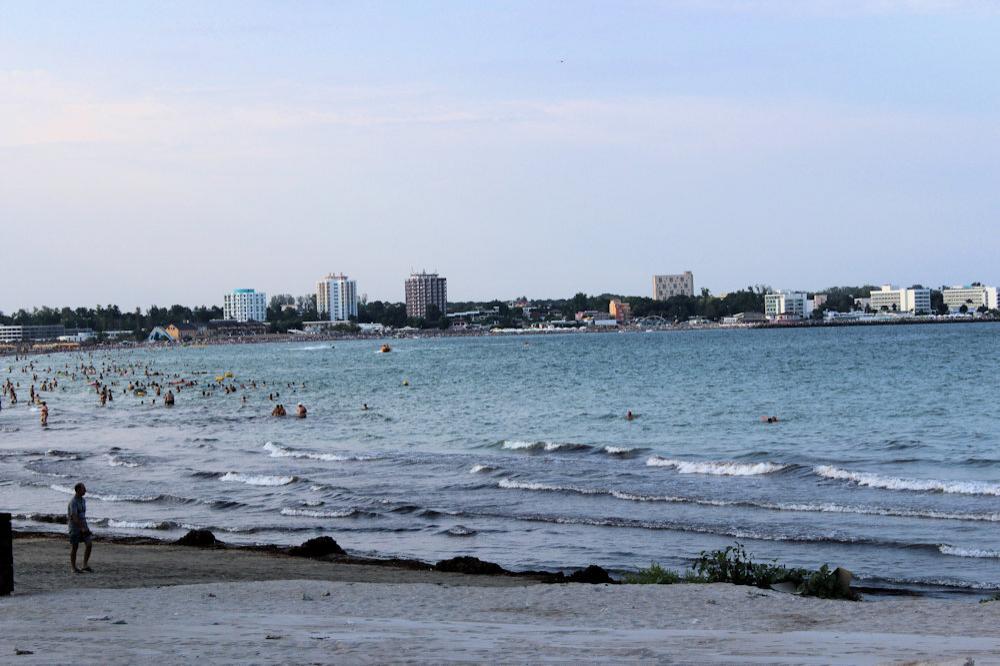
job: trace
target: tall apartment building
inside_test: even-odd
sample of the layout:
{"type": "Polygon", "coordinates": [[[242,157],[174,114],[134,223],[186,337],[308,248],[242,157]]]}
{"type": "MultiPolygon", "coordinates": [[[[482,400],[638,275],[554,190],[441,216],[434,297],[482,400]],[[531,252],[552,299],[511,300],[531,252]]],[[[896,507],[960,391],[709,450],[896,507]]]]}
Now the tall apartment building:
{"type": "Polygon", "coordinates": [[[951,312],[958,312],[964,304],[969,312],[974,312],[984,305],[989,310],[998,309],[998,287],[989,287],[981,285],[970,285],[968,286],[956,286],[943,289],[942,293],[944,302],[951,312]]]}
{"type": "Polygon", "coordinates": [[[317,299],[317,309],[321,316],[325,316],[331,321],[346,321],[358,315],[358,305],[356,281],[343,274],[334,274],[330,273],[317,283],[316,295],[317,299]]]}
{"type": "Polygon", "coordinates": [[[405,282],[405,295],[407,316],[413,318],[425,318],[427,314],[428,305],[436,305],[442,314],[447,314],[447,279],[434,273],[421,272],[412,274],[405,282]]]}
{"type": "Polygon", "coordinates": [[[931,289],[920,287],[905,289],[898,288],[891,285],[882,285],[879,290],[870,292],[870,308],[877,312],[883,311],[916,314],[931,314],[931,289]]]}
{"type": "Polygon", "coordinates": [[[779,291],[765,294],[765,316],[770,320],[791,318],[796,319],[808,318],[812,314],[813,302],[809,300],[806,293],[800,292],[789,292],[779,291]]]}
{"type": "Polygon", "coordinates": [[[666,300],[674,296],[694,296],[694,290],[693,273],[689,270],[681,274],[653,275],[653,300],[666,300]]]}
{"type": "Polygon", "coordinates": [[[225,294],[223,307],[225,320],[244,322],[250,321],[265,322],[267,309],[265,292],[257,292],[253,289],[234,289],[231,293],[225,294]]]}

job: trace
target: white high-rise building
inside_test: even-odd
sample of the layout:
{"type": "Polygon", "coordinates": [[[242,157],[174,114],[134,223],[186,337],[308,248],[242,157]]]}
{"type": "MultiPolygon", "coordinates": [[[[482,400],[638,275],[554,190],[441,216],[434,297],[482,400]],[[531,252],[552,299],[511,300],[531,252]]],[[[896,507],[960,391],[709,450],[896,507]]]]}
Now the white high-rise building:
{"type": "Polygon", "coordinates": [[[808,298],[806,293],[781,291],[765,294],[765,314],[768,319],[791,318],[800,319],[807,318],[812,314],[813,302],[808,298]]]}
{"type": "Polygon", "coordinates": [[[244,322],[248,321],[265,322],[267,309],[266,302],[266,294],[262,292],[257,292],[253,289],[235,289],[230,293],[224,295],[224,318],[228,320],[244,322]]]}
{"type": "Polygon", "coordinates": [[[358,305],[356,281],[343,274],[334,274],[330,273],[317,283],[317,309],[321,316],[325,316],[331,321],[348,321],[352,316],[357,318],[358,312],[358,305]]]}
{"type": "Polygon", "coordinates": [[[694,291],[693,272],[687,271],[681,274],[653,275],[653,296],[654,300],[666,300],[675,296],[685,296],[694,297],[694,291]]]}
{"type": "Polygon", "coordinates": [[[969,312],[974,312],[983,306],[990,310],[998,309],[998,287],[991,287],[975,284],[967,286],[956,286],[943,289],[942,293],[944,302],[951,312],[958,312],[964,304],[969,312]]]}
{"type": "Polygon", "coordinates": [[[882,285],[879,290],[870,292],[870,308],[877,312],[894,312],[914,314],[931,314],[931,290],[927,288],[916,287],[905,289],[898,288],[891,285],[882,285]]]}

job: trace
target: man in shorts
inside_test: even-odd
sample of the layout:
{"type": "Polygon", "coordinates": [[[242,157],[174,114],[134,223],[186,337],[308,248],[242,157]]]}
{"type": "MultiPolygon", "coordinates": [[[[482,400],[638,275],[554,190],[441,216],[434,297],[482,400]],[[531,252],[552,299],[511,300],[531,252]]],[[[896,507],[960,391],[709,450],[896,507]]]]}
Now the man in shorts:
{"type": "Polygon", "coordinates": [[[86,491],[85,485],[81,482],[74,486],[75,495],[68,505],[68,521],[71,550],[70,557],[72,569],[75,573],[92,572],[89,564],[92,548],[92,534],[87,524],[86,517],[86,502],[84,498],[86,491]],[[77,552],[80,542],[86,543],[82,568],[77,568],[77,552]]]}

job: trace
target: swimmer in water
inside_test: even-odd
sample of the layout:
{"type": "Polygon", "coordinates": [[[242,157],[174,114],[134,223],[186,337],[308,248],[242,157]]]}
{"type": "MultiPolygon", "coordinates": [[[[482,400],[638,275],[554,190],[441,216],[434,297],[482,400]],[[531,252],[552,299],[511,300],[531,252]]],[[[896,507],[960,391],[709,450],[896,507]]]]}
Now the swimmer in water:
{"type": "Polygon", "coordinates": [[[369,410],[367,403],[363,403],[362,408],[363,411],[365,411],[369,410]]]}
{"type": "Polygon", "coordinates": [[[41,401],[40,418],[40,422],[42,427],[47,427],[49,412],[46,401],[41,401]]]}
{"type": "Polygon", "coordinates": [[[760,418],[762,422],[771,424],[780,422],[777,416],[761,416],[760,418]]]}
{"type": "Polygon", "coordinates": [[[307,408],[301,403],[297,403],[297,409],[296,414],[298,418],[306,418],[307,414],[307,408]]]}
{"type": "Polygon", "coordinates": [[[631,410],[628,410],[626,414],[625,419],[629,421],[634,420],[635,416],[631,410]]]}

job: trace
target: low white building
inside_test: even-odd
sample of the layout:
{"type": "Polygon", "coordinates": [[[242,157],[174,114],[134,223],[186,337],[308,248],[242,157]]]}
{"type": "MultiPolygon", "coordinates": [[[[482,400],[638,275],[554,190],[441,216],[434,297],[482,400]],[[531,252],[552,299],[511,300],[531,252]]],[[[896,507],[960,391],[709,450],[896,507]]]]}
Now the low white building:
{"type": "Polygon", "coordinates": [[[267,309],[266,300],[266,294],[262,292],[257,292],[253,289],[234,289],[231,293],[225,294],[223,307],[225,319],[230,321],[245,322],[250,321],[265,322],[267,309]]]}
{"type": "Polygon", "coordinates": [[[989,310],[998,309],[998,287],[991,287],[976,284],[965,286],[955,286],[943,289],[942,292],[944,303],[952,313],[960,311],[962,306],[966,306],[967,312],[974,312],[984,306],[989,310]]]}
{"type": "Polygon", "coordinates": [[[813,303],[804,292],[780,291],[765,294],[765,315],[769,320],[784,319],[803,319],[811,316],[813,308],[813,303]]]}
{"type": "Polygon", "coordinates": [[[931,314],[931,290],[919,286],[906,289],[895,287],[891,285],[882,285],[879,290],[870,292],[870,308],[876,312],[886,311],[890,312],[916,314],[931,314]]]}

